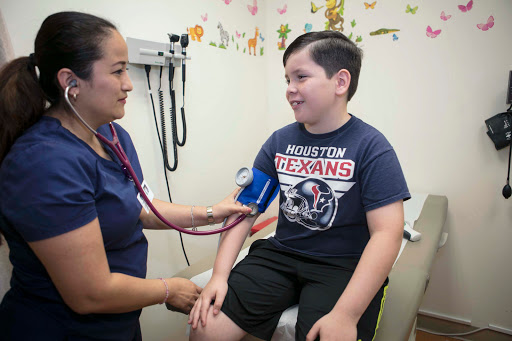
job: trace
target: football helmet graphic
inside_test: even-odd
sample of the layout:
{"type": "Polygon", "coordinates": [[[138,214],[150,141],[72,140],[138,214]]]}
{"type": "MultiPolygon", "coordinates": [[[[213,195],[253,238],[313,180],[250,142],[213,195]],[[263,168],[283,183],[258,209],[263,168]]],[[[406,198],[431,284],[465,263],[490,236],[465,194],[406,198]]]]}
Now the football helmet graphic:
{"type": "Polygon", "coordinates": [[[284,192],[286,198],[280,207],[287,219],[292,222],[296,222],[312,230],[325,230],[330,228],[337,211],[337,201],[334,192],[328,184],[321,179],[313,178],[309,178],[299,182],[284,192]]]}

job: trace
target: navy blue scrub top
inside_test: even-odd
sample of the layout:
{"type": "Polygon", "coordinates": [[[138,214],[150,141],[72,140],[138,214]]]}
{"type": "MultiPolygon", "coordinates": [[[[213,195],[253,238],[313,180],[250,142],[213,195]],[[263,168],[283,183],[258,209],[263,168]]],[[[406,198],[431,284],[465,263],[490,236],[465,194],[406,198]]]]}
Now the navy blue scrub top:
{"type": "MultiPolygon", "coordinates": [[[[0,166],[0,211],[5,219],[4,233],[10,249],[10,259],[13,265],[11,289],[3,299],[0,311],[0,331],[5,336],[5,331],[11,331],[14,339],[24,339],[23,335],[35,335],[39,339],[57,340],[61,337],[73,339],[122,340],[132,340],[139,329],[138,321],[140,310],[128,313],[78,315],[66,306],[45,269],[27,243],[53,237],[81,227],[95,219],[99,219],[110,271],[142,278],[146,277],[147,243],[139,216],[142,208],[136,197],[138,192],[133,184],[125,175],[116,156],[111,152],[112,161],[102,158],[83,141],[61,126],[60,121],[54,118],[43,116],[40,121],[30,128],[15,143],[0,166]],[[39,324],[43,330],[37,331],[39,324]]],[[[143,177],[137,154],[128,133],[118,125],[114,124],[121,143],[140,181],[143,177]]],[[[111,141],[112,135],[107,124],[97,130],[111,141]]]]}

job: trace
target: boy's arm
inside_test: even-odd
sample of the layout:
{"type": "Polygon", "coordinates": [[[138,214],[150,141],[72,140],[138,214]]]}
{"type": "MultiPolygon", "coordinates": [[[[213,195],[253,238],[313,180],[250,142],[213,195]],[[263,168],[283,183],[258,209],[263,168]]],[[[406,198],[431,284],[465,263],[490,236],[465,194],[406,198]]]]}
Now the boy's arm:
{"type": "Polygon", "coordinates": [[[390,271],[399,251],[403,233],[403,223],[404,219],[403,200],[367,212],[367,219],[370,235],[370,239],[363,253],[354,273],[345,290],[330,313],[321,318],[312,328],[308,335],[306,340],[314,340],[318,335],[323,340],[356,340],[357,332],[356,326],[360,318],[384,282],[390,271]]]}
{"type": "MultiPolygon", "coordinates": [[[[211,302],[215,300],[213,307],[215,315],[219,312],[227,292],[227,282],[230,272],[244,242],[248,235],[249,231],[259,215],[252,217],[247,217],[235,227],[222,233],[213,270],[212,276],[190,313],[188,322],[195,329],[200,319],[203,326],[206,326],[206,317],[211,302]]],[[[229,223],[238,217],[238,214],[234,214],[228,219],[227,223],[229,223]]]]}

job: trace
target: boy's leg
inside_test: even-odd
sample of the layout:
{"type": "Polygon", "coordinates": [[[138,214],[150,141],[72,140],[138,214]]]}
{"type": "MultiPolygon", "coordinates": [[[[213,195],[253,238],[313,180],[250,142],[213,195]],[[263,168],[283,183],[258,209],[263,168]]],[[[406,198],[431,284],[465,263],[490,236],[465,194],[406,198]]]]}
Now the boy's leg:
{"type": "Polygon", "coordinates": [[[233,340],[248,333],[264,340],[270,340],[283,311],[290,306],[298,303],[297,284],[294,260],[282,254],[267,240],[259,240],[254,242],[249,253],[231,272],[228,282],[228,291],[221,310],[224,317],[211,319],[213,314],[210,310],[207,320],[207,326],[200,332],[208,338],[215,339],[210,333],[220,332],[221,340],[232,340],[224,335],[224,328],[232,333],[231,323],[244,332],[240,334],[235,330],[233,340]]]}
{"type": "MultiPolygon", "coordinates": [[[[305,268],[303,276],[308,278],[302,289],[299,305],[299,310],[296,328],[296,340],[305,340],[306,336],[316,321],[331,311],[334,306],[346,287],[353,273],[352,269],[322,264],[318,264],[312,265],[310,264],[305,268]]],[[[370,341],[374,338],[385,297],[385,288],[387,288],[387,280],[386,285],[382,287],[373,299],[357,325],[357,340],[370,341]]]]}
{"type": "Polygon", "coordinates": [[[239,327],[221,311],[215,316],[213,313],[213,309],[209,309],[207,319],[207,324],[204,328],[200,322],[196,330],[190,328],[190,334],[189,341],[200,341],[204,340],[213,341],[233,341],[242,339],[247,333],[239,327]]]}

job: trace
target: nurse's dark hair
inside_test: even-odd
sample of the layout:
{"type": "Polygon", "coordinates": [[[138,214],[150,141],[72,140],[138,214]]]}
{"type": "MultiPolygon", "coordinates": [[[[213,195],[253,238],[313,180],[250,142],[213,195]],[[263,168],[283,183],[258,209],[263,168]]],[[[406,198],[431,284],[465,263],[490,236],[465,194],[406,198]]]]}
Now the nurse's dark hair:
{"type": "Polygon", "coordinates": [[[77,12],[60,12],[48,16],[41,25],[35,40],[34,53],[29,56],[17,58],[4,66],[0,71],[0,163],[2,162],[15,140],[27,129],[39,120],[45,110],[60,103],[63,98],[63,91],[58,83],[57,72],[63,68],[69,68],[79,77],[86,80],[91,78],[93,63],[103,57],[102,42],[111,35],[116,28],[111,22],[93,15],[77,12]]]}
{"type": "Polygon", "coordinates": [[[348,94],[348,102],[352,98],[357,89],[363,54],[362,50],[342,33],[337,31],[321,31],[319,32],[310,32],[297,37],[287,48],[283,56],[283,65],[286,66],[287,61],[291,55],[308,47],[310,56],[314,62],[323,68],[328,78],[330,78],[340,70],[345,69],[350,72],[351,78],[348,94]]]}

